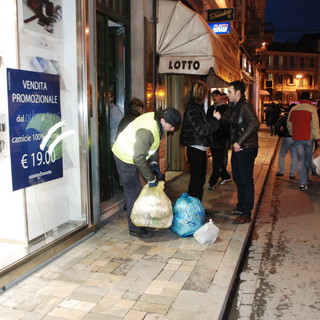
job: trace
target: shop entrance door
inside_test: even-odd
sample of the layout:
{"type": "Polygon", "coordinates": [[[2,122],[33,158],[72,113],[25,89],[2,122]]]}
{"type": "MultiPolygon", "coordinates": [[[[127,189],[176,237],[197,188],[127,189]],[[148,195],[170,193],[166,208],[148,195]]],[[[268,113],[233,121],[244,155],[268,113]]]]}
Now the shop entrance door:
{"type": "Polygon", "coordinates": [[[120,188],[116,169],[111,151],[112,143],[111,130],[115,120],[111,118],[110,103],[108,97],[111,91],[114,97],[113,103],[124,113],[125,87],[125,71],[124,54],[125,50],[124,31],[124,26],[111,20],[104,14],[97,12],[97,73],[98,95],[98,117],[99,121],[98,125],[99,135],[99,166],[100,188],[100,202],[108,200],[115,196],[119,192],[120,188]]]}

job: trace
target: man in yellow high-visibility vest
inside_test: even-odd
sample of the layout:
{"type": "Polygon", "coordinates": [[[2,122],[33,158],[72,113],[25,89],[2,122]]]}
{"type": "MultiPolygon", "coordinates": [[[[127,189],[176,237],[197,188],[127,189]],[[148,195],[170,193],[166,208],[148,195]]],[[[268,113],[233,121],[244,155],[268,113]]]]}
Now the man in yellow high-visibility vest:
{"type": "Polygon", "coordinates": [[[151,187],[155,187],[161,177],[161,173],[157,162],[158,158],[158,151],[162,137],[167,132],[173,131],[181,124],[181,116],[179,111],[171,106],[166,109],[155,112],[150,112],[143,114],[130,123],[119,135],[114,144],[112,149],[119,174],[123,186],[127,212],[129,231],[130,235],[144,238],[148,238],[152,236],[152,232],[148,229],[135,226],[132,222],[130,217],[133,206],[141,191],[141,186],[139,172],[151,187]]]}

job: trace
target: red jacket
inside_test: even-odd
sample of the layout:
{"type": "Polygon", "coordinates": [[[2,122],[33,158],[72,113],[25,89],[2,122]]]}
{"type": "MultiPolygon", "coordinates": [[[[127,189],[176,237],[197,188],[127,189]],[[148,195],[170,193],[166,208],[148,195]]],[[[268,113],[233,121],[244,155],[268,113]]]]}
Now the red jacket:
{"type": "Polygon", "coordinates": [[[301,100],[298,105],[297,105],[290,110],[287,122],[287,125],[289,132],[292,136],[292,140],[309,140],[313,139],[317,140],[320,138],[319,127],[319,121],[317,113],[316,107],[310,104],[310,101],[306,100],[301,100]]]}

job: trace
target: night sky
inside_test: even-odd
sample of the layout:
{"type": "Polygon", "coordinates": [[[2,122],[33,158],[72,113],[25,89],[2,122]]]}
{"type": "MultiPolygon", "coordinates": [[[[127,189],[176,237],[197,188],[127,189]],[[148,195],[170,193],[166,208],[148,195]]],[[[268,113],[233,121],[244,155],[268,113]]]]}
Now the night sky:
{"type": "Polygon", "coordinates": [[[281,42],[297,42],[304,33],[320,33],[320,0],[267,0],[267,4],[265,14],[265,23],[273,23],[275,39],[274,41],[281,42]]]}

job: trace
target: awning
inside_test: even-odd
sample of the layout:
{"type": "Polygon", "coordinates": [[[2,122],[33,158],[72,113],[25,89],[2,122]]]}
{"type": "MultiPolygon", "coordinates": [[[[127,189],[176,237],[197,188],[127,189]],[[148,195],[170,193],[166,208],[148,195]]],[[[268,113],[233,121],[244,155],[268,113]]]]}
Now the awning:
{"type": "Polygon", "coordinates": [[[235,50],[229,47],[218,35],[214,34],[203,18],[197,13],[181,3],[180,1],[172,1],[160,0],[157,28],[157,53],[159,57],[159,73],[169,73],[188,74],[207,75],[212,67],[216,76],[229,83],[240,78],[239,69],[239,65],[235,50]]]}
{"type": "Polygon", "coordinates": [[[260,95],[265,96],[270,96],[270,93],[266,90],[260,90],[260,95]]]}

